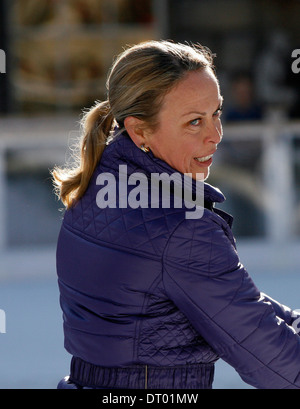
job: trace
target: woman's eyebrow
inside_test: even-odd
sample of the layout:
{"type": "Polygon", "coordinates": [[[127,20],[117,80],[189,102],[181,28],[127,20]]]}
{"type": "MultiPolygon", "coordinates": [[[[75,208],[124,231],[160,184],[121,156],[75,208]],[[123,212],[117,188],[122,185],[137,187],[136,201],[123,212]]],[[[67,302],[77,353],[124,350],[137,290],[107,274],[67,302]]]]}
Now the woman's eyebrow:
{"type": "MultiPolygon", "coordinates": [[[[195,115],[206,116],[207,114],[206,112],[190,111],[191,112],[184,113],[182,116],[182,117],[193,114],[195,115]]],[[[216,111],[221,108],[223,104],[224,99],[221,95],[219,102],[219,104],[216,110],[216,111]]]]}

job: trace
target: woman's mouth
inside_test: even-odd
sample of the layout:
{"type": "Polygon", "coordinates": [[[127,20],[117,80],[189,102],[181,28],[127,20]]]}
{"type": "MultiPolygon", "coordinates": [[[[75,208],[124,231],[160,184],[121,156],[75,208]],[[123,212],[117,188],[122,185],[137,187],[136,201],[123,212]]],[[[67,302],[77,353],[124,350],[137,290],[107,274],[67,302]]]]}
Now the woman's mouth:
{"type": "Polygon", "coordinates": [[[201,165],[204,166],[209,166],[212,162],[212,160],[213,154],[203,157],[199,157],[193,158],[199,163],[200,167],[201,165]]]}

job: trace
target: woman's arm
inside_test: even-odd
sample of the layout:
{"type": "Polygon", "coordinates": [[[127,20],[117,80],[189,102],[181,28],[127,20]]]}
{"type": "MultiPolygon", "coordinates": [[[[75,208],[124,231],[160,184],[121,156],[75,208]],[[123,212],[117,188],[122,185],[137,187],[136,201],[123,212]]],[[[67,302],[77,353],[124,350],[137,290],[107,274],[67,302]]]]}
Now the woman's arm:
{"type": "Polygon", "coordinates": [[[300,338],[292,327],[285,320],[290,313],[285,314],[279,304],[260,293],[239,260],[235,247],[231,231],[212,218],[204,217],[198,220],[185,220],[175,231],[169,241],[164,254],[164,282],[167,293],[180,310],[186,315],[196,329],[218,354],[223,359],[235,368],[245,382],[257,388],[275,389],[288,388],[300,389],[300,338]]]}

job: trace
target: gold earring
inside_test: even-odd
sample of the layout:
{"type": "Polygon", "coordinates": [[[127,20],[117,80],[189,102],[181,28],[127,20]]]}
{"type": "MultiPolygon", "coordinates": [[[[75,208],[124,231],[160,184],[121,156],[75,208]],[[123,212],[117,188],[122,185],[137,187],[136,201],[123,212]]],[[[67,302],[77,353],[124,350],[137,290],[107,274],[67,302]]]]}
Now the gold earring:
{"type": "Polygon", "coordinates": [[[143,152],[147,153],[151,150],[147,147],[146,148],[144,144],[143,143],[140,147],[140,148],[143,152]]]}

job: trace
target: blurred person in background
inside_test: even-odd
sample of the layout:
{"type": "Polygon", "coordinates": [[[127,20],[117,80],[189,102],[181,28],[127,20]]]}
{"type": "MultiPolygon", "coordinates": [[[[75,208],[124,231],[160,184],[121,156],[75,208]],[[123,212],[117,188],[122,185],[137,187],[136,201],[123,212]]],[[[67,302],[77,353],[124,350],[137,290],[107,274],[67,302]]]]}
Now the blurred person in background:
{"type": "Polygon", "coordinates": [[[64,325],[65,348],[72,355],[69,375],[58,383],[60,389],[100,388],[135,389],[211,389],[213,384],[215,362],[220,358],[234,367],[244,381],[257,388],[300,389],[300,339],[294,324],[300,315],[258,290],[239,258],[231,228],[233,218],[216,206],[226,200],[221,192],[206,182],[215,152],[222,138],[221,114],[223,101],[210,50],[199,45],[186,45],[164,41],[149,41],[126,49],[114,62],[107,79],[107,100],[96,104],[84,114],[79,161],[74,167],[55,168],[52,172],[57,193],[66,208],[57,246],[57,271],[64,325]],[[189,176],[188,188],[194,195],[199,182],[204,188],[204,197],[201,218],[186,218],[187,204],[164,206],[162,200],[154,207],[124,205],[124,200],[134,194],[135,185],[126,181],[119,172],[121,165],[126,166],[128,176],[141,175],[149,182],[153,174],[189,176]],[[115,206],[99,206],[100,179],[104,175],[114,181],[115,192],[106,191],[116,199],[115,206]]]}
{"type": "Polygon", "coordinates": [[[263,119],[264,114],[262,105],[258,101],[255,95],[255,91],[253,82],[250,75],[246,73],[237,73],[232,76],[231,87],[231,102],[228,107],[225,111],[224,119],[228,121],[252,121],[259,120],[263,119]]]}
{"type": "Polygon", "coordinates": [[[258,97],[268,111],[267,115],[275,113],[280,118],[284,118],[289,116],[289,112],[295,105],[297,97],[297,89],[291,85],[288,80],[287,61],[290,69],[291,62],[290,53],[290,46],[288,37],[286,33],[281,31],[273,31],[269,36],[259,56],[258,55],[255,67],[255,85],[258,95],[258,97]]]}

